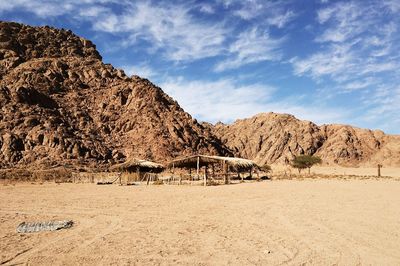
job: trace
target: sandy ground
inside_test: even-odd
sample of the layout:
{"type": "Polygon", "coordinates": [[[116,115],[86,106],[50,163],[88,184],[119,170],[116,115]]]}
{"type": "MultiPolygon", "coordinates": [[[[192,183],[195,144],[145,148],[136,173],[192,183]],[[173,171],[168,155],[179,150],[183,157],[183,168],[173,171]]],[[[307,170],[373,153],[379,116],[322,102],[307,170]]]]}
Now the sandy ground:
{"type": "Polygon", "coordinates": [[[300,181],[284,180],[211,187],[189,186],[97,186],[93,184],[48,184],[40,185],[24,184],[0,186],[0,264],[63,265],[110,265],[148,264],[221,265],[231,264],[239,265],[400,265],[400,182],[387,180],[349,180],[306,180],[300,181]],[[76,223],[71,229],[49,232],[19,234],[14,230],[21,221],[39,221],[52,219],[73,219],[76,223]]]}
{"type": "MultiPolygon", "coordinates": [[[[368,176],[377,176],[378,171],[377,167],[373,168],[361,167],[357,168],[345,167],[322,167],[316,166],[311,169],[312,174],[313,173],[318,174],[322,174],[345,175],[368,176]]],[[[400,177],[400,168],[396,168],[385,167],[381,168],[381,175],[383,176],[394,177],[400,177]]]]}
{"type": "MultiPolygon", "coordinates": [[[[374,167],[352,167],[330,166],[313,166],[311,169],[311,174],[333,175],[344,176],[358,176],[363,177],[367,176],[372,177],[376,177],[378,173],[377,167],[373,168],[374,167]]],[[[291,174],[295,176],[298,174],[298,171],[289,166],[273,165],[272,167],[273,171],[272,175],[281,175],[285,173],[287,174],[291,174]]],[[[381,176],[386,177],[393,177],[400,178],[400,168],[390,167],[382,167],[381,170],[381,176]]],[[[301,172],[304,175],[308,173],[307,168],[301,172]]]]}

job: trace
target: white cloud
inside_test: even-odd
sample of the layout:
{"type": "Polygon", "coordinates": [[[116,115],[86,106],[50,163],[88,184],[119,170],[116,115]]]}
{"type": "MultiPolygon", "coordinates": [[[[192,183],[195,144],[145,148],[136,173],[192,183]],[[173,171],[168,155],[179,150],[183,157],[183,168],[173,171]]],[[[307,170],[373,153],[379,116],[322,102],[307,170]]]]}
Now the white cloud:
{"type": "Polygon", "coordinates": [[[2,0],[0,3],[0,12],[16,10],[21,10],[25,11],[30,12],[41,18],[55,17],[68,14],[75,16],[76,14],[80,12],[79,9],[84,8],[92,9],[92,16],[96,8],[100,8],[100,4],[116,2],[118,0],[66,0],[62,1],[46,0],[37,0],[33,1],[29,0],[2,0]]]}
{"type": "Polygon", "coordinates": [[[317,39],[317,41],[322,42],[342,42],[347,40],[352,37],[356,36],[367,29],[369,25],[374,23],[374,20],[371,19],[367,20],[363,20],[362,17],[371,17],[371,13],[369,9],[363,5],[358,5],[353,2],[341,2],[323,9],[319,10],[317,16],[319,23],[324,24],[330,24],[327,22],[331,22],[334,26],[328,26],[324,32],[317,39]]]}
{"type": "Polygon", "coordinates": [[[366,88],[376,84],[377,81],[375,79],[371,78],[368,78],[364,80],[359,80],[350,82],[345,85],[344,88],[345,90],[352,91],[366,88]]]}
{"type": "Polygon", "coordinates": [[[309,104],[309,99],[307,105],[299,103],[299,97],[286,98],[279,101],[274,100],[275,87],[260,84],[246,85],[240,85],[236,80],[230,79],[220,79],[215,81],[193,80],[187,80],[182,77],[178,78],[171,78],[159,85],[163,90],[179,102],[182,107],[196,118],[200,120],[214,123],[220,121],[228,123],[240,118],[246,118],[262,112],[269,112],[288,113],[293,114],[299,118],[313,121],[317,123],[340,122],[349,115],[349,112],[337,108],[333,109],[315,104],[309,104]]]}
{"type": "Polygon", "coordinates": [[[392,20],[388,20],[384,13],[380,12],[384,6],[378,2],[345,1],[333,3],[324,8],[320,9],[317,13],[317,21],[323,26],[322,31],[316,36],[315,41],[322,44],[321,48],[307,57],[301,59],[296,57],[290,61],[293,64],[294,72],[298,76],[307,75],[318,81],[327,77],[336,82],[342,83],[347,82],[349,83],[342,86],[345,90],[366,88],[365,83],[361,81],[371,79],[375,75],[381,73],[392,74],[400,66],[398,58],[391,56],[398,45],[398,41],[396,35],[398,31],[396,23],[392,20]],[[353,80],[358,79],[356,83],[353,80]]]}
{"type": "Polygon", "coordinates": [[[9,11],[17,9],[22,9],[34,13],[36,16],[44,18],[47,17],[53,17],[65,14],[71,11],[72,7],[68,1],[62,2],[55,2],[50,0],[46,1],[40,1],[18,0],[2,0],[0,3],[0,12],[9,11]]]}
{"type": "Polygon", "coordinates": [[[148,65],[146,64],[141,64],[137,65],[126,65],[119,67],[124,70],[124,71],[128,76],[137,75],[141,77],[149,79],[150,78],[155,77],[158,75],[157,71],[156,71],[148,65]]]}
{"type": "Polygon", "coordinates": [[[384,6],[390,9],[391,12],[395,13],[400,12],[400,2],[397,0],[384,0],[386,1],[382,1],[384,6]]]}
{"type": "Polygon", "coordinates": [[[199,10],[204,13],[209,14],[213,14],[215,13],[215,9],[213,8],[214,7],[208,4],[201,4],[199,10]]]}
{"type": "Polygon", "coordinates": [[[98,6],[87,6],[82,8],[81,7],[78,13],[80,17],[88,17],[95,18],[101,16],[106,16],[111,15],[109,9],[104,7],[98,6]]]}
{"type": "Polygon", "coordinates": [[[254,0],[217,0],[217,2],[222,2],[225,7],[230,9],[233,14],[243,20],[252,21],[256,21],[260,24],[264,23],[268,26],[274,26],[280,28],[282,28],[296,17],[293,10],[289,9],[289,4],[293,1],[276,1],[254,0]]]}
{"type": "Polygon", "coordinates": [[[349,71],[355,67],[354,58],[355,56],[351,50],[351,47],[346,45],[333,45],[329,50],[322,52],[316,53],[305,59],[301,59],[295,58],[291,60],[294,68],[294,73],[297,75],[301,75],[308,74],[312,77],[316,79],[320,78],[321,76],[328,75],[332,77],[341,77],[350,75],[349,71]]]}
{"type": "MultiPolygon", "coordinates": [[[[93,25],[93,29],[99,32],[106,32],[120,35],[124,37],[123,44],[132,46],[137,45],[139,40],[147,42],[150,52],[161,51],[166,59],[176,61],[188,61],[210,57],[218,55],[225,49],[227,36],[231,29],[221,22],[213,23],[200,20],[191,15],[192,8],[189,4],[162,2],[138,1],[96,0],[88,0],[84,1],[74,0],[57,1],[47,0],[30,1],[26,0],[2,0],[0,4],[0,12],[15,10],[21,10],[30,12],[43,19],[51,17],[66,15],[77,20],[89,21],[93,25]],[[119,4],[121,12],[116,12],[106,5],[112,3],[119,4]]],[[[203,5],[201,10],[211,12],[211,6],[203,5]]]]}
{"type": "Polygon", "coordinates": [[[276,14],[278,15],[267,18],[267,21],[269,25],[271,25],[275,26],[279,28],[282,28],[290,21],[295,17],[295,13],[292,11],[290,10],[286,12],[281,14],[276,14]]]}
{"type": "Polygon", "coordinates": [[[181,78],[171,78],[159,85],[164,91],[177,100],[184,109],[195,117],[202,120],[211,122],[224,121],[230,121],[235,118],[243,117],[247,117],[254,114],[265,111],[263,102],[270,100],[271,95],[276,89],[269,86],[257,84],[251,85],[238,85],[233,79],[221,79],[216,81],[188,80],[181,78]]]}
{"type": "Polygon", "coordinates": [[[119,15],[108,16],[95,22],[95,29],[99,31],[104,31],[114,33],[124,33],[130,36],[127,43],[133,45],[139,40],[145,40],[155,50],[161,50],[167,59],[175,61],[181,61],[192,60],[210,57],[220,54],[224,47],[224,43],[229,30],[220,23],[213,23],[198,21],[190,14],[190,8],[182,5],[162,5],[160,6],[152,5],[148,2],[135,2],[125,9],[123,13],[119,15]]]}
{"type": "Polygon", "coordinates": [[[256,28],[253,28],[249,30],[241,33],[238,37],[236,41],[230,45],[229,50],[230,57],[226,59],[216,65],[215,70],[218,71],[223,71],[229,69],[237,68],[241,66],[246,64],[264,61],[268,60],[271,61],[279,60],[281,58],[281,54],[280,47],[282,43],[283,39],[277,39],[270,36],[268,32],[264,32],[256,28]]]}
{"type": "Polygon", "coordinates": [[[400,86],[383,85],[378,88],[372,95],[365,100],[365,104],[369,106],[363,118],[367,123],[376,125],[374,127],[390,132],[398,132],[398,126],[400,123],[400,118],[398,114],[400,113],[400,105],[398,104],[400,101],[400,86]]]}

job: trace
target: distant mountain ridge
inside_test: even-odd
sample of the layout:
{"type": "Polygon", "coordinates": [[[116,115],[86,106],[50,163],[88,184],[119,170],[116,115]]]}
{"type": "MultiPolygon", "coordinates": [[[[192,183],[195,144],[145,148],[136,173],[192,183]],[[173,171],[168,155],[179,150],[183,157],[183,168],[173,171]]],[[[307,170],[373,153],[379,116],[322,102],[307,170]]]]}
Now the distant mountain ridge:
{"type": "Polygon", "coordinates": [[[387,135],[382,132],[337,125],[317,126],[311,122],[298,120],[292,115],[268,113],[237,121],[231,125],[199,123],[181,108],[178,103],[149,81],[137,76],[127,77],[123,71],[104,63],[94,44],[90,41],[75,35],[71,31],[47,27],[34,27],[12,22],[0,22],[0,168],[21,167],[44,168],[68,164],[75,166],[99,167],[121,162],[130,157],[136,157],[164,162],[178,156],[193,154],[232,155],[253,159],[260,164],[288,163],[296,154],[315,154],[321,157],[325,163],[347,165],[371,165],[378,164],[400,166],[400,137],[387,135]]]}
{"type": "Polygon", "coordinates": [[[260,164],[285,164],[290,162],[297,154],[312,154],[321,157],[325,164],[337,164],[347,166],[374,166],[379,163],[388,166],[400,166],[400,136],[384,134],[381,130],[362,129],[346,125],[325,125],[319,126],[309,121],[302,121],[289,114],[261,113],[250,118],[238,120],[230,125],[219,123],[210,127],[213,131],[236,155],[253,159],[260,164]]]}

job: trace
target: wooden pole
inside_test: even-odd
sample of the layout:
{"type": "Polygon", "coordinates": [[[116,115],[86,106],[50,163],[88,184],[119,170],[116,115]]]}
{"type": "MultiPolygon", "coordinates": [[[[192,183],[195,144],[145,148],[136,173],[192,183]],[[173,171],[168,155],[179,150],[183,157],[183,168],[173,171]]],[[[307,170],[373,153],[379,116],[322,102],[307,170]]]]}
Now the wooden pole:
{"type": "Polygon", "coordinates": [[[197,179],[199,177],[199,173],[200,161],[200,156],[198,156],[197,159],[197,179]]]}
{"type": "Polygon", "coordinates": [[[378,177],[381,177],[381,169],[382,165],[380,164],[378,164],[378,177]]]}
{"type": "Polygon", "coordinates": [[[229,184],[228,175],[228,166],[226,162],[224,161],[223,160],[224,175],[224,182],[225,184],[229,184]]]}
{"type": "Polygon", "coordinates": [[[204,177],[204,186],[207,186],[207,165],[205,166],[204,177]]]}

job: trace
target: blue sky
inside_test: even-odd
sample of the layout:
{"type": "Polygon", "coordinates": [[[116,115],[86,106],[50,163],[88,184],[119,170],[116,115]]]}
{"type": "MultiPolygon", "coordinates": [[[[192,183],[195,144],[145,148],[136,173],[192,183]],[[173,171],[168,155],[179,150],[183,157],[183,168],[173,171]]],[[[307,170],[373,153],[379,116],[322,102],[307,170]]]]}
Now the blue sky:
{"type": "Polygon", "coordinates": [[[70,29],[77,34],[94,41],[105,62],[123,69],[128,75],[136,74],[149,79],[178,101],[183,108],[199,120],[214,123],[218,121],[229,122],[263,112],[291,113],[301,119],[311,120],[317,124],[330,123],[343,123],[371,129],[381,129],[388,133],[400,134],[400,33],[400,0],[371,1],[295,0],[267,1],[258,0],[162,1],[94,0],[1,0],[0,5],[0,19],[10,21],[16,21],[33,25],[47,25],[70,29]]]}

